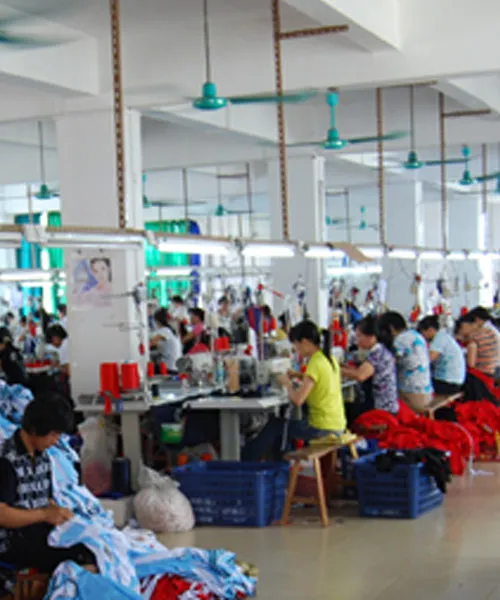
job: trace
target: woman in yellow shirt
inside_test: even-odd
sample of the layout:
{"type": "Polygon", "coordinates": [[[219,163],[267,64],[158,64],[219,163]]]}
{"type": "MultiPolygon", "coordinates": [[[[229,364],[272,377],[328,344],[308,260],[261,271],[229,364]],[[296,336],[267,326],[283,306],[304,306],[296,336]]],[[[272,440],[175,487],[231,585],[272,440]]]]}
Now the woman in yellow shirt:
{"type": "Polygon", "coordinates": [[[299,420],[288,420],[280,418],[271,418],[262,431],[245,445],[242,454],[243,460],[257,460],[272,449],[275,460],[279,459],[291,440],[296,439],[308,441],[326,436],[333,433],[340,436],[346,429],[346,421],[341,386],[341,376],[338,362],[330,357],[329,342],[325,353],[321,348],[321,338],[317,325],[311,321],[302,321],[291,330],[290,338],[298,354],[302,357],[308,359],[308,365],[300,386],[296,390],[291,380],[287,375],[280,376],[280,382],[287,390],[290,401],[297,406],[307,406],[307,419],[299,420]]]}

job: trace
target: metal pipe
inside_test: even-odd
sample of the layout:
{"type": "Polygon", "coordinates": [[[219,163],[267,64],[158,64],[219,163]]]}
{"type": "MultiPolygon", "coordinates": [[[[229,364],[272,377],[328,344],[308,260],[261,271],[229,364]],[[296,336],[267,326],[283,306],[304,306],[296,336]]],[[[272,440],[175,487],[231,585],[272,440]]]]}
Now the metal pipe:
{"type": "Polygon", "coordinates": [[[345,201],[346,223],[346,235],[348,243],[352,244],[351,216],[350,209],[350,193],[348,188],[346,188],[343,193],[345,201]]]}
{"type": "Polygon", "coordinates": [[[251,176],[251,170],[250,163],[246,163],[246,177],[247,195],[247,199],[249,215],[249,226],[250,232],[249,230],[250,237],[253,237],[254,232],[253,229],[254,222],[253,221],[253,192],[251,176]]]}
{"type": "MultiPolygon", "coordinates": [[[[288,240],[290,236],[289,223],[288,189],[287,172],[287,153],[285,135],[284,107],[282,102],[278,102],[276,106],[277,110],[277,121],[279,145],[279,159],[280,179],[281,201],[282,223],[282,235],[283,239],[288,240]]],[[[282,51],[281,44],[281,31],[280,0],[272,0],[273,40],[276,95],[279,97],[283,97],[282,51]]]]}
{"type": "MultiPolygon", "coordinates": [[[[479,242],[484,245],[484,249],[488,250],[490,246],[491,241],[489,229],[488,216],[488,190],[487,181],[483,179],[482,186],[482,196],[481,211],[484,224],[484,232],[483,230],[484,239],[479,242]]],[[[488,169],[487,164],[488,161],[487,144],[482,144],[482,174],[485,178],[488,169]]]]}
{"type": "Polygon", "coordinates": [[[383,153],[384,147],[384,143],[382,138],[383,134],[383,93],[382,88],[377,88],[376,93],[377,132],[378,139],[378,177],[379,199],[379,222],[380,244],[385,248],[387,244],[386,233],[385,197],[385,183],[384,160],[383,153]]]}
{"type": "Polygon", "coordinates": [[[336,25],[334,26],[327,26],[288,31],[289,32],[281,32],[279,38],[283,40],[302,38],[310,37],[340,33],[344,33],[349,31],[349,25],[336,25]]]}
{"type": "Polygon", "coordinates": [[[40,169],[41,184],[46,184],[46,170],[45,166],[44,145],[44,141],[43,122],[38,120],[38,127],[39,147],[40,169]]]}
{"type": "Polygon", "coordinates": [[[120,229],[126,229],[125,184],[125,159],[124,136],[124,109],[122,76],[121,53],[120,10],[120,0],[110,0],[110,9],[112,56],[113,82],[113,104],[115,128],[116,177],[118,209],[118,221],[120,229]]]}
{"type": "Polygon", "coordinates": [[[212,80],[211,64],[210,57],[210,33],[209,29],[208,6],[208,0],[203,0],[203,15],[204,37],[205,59],[205,68],[206,82],[211,82],[212,80]]]}
{"type": "Polygon", "coordinates": [[[478,110],[471,110],[453,111],[443,114],[444,118],[454,118],[469,117],[486,116],[491,114],[493,112],[489,109],[480,109],[478,110]]]}
{"type": "Polygon", "coordinates": [[[439,126],[440,148],[440,156],[441,164],[440,168],[441,180],[441,217],[442,243],[444,251],[448,251],[448,204],[446,180],[446,149],[445,126],[445,120],[446,116],[445,111],[445,96],[441,91],[438,98],[439,102],[439,126]]]}
{"type": "Polygon", "coordinates": [[[183,194],[184,212],[186,231],[186,233],[189,233],[189,220],[188,207],[189,199],[188,176],[188,172],[186,168],[182,169],[183,187],[183,194]]]}

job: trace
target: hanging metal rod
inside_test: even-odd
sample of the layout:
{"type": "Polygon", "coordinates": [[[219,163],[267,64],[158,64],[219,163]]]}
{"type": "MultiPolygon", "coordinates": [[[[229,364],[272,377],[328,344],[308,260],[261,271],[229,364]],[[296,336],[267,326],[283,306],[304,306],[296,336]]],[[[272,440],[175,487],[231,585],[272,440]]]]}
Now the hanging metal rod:
{"type": "Polygon", "coordinates": [[[227,174],[218,174],[215,176],[219,179],[243,179],[247,177],[247,172],[241,172],[243,173],[227,174]]]}
{"type": "Polygon", "coordinates": [[[310,37],[333,34],[344,33],[349,31],[349,25],[336,25],[334,26],[326,26],[314,28],[310,28],[298,30],[294,30],[286,32],[281,32],[279,36],[281,40],[293,39],[310,37]]]}
{"type": "Polygon", "coordinates": [[[486,116],[492,114],[492,111],[489,109],[481,109],[477,110],[467,110],[453,111],[442,114],[444,118],[454,118],[469,117],[486,116]]]}

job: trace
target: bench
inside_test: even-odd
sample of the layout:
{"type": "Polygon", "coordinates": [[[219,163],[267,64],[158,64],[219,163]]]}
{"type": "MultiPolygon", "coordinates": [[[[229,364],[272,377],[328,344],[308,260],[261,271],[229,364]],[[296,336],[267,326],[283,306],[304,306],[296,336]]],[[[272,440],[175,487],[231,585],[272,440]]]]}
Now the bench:
{"type": "Polygon", "coordinates": [[[463,392],[459,392],[454,394],[448,395],[435,395],[433,399],[429,405],[422,411],[420,413],[432,420],[434,419],[434,415],[436,411],[449,405],[463,398],[463,392]]]}
{"type": "Polygon", "coordinates": [[[335,473],[337,453],[341,448],[348,447],[354,460],[358,458],[356,443],[362,438],[352,435],[345,439],[340,438],[338,442],[322,443],[316,442],[305,448],[287,454],[284,458],[292,463],[288,491],[280,523],[284,526],[288,523],[293,504],[297,503],[318,505],[322,526],[327,527],[329,523],[325,487],[325,483],[321,468],[321,459],[327,459],[329,463],[329,472],[327,478],[335,473]],[[314,469],[317,491],[317,497],[307,498],[299,497],[295,495],[300,468],[303,461],[312,461],[314,469]]]}

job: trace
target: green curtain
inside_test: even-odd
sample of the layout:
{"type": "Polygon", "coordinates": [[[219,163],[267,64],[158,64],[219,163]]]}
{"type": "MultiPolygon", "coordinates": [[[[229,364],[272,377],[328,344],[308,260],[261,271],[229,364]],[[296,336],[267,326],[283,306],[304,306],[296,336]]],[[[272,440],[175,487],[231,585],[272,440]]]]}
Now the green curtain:
{"type": "MultiPolygon", "coordinates": [[[[62,270],[64,267],[64,250],[59,248],[50,248],[47,250],[49,258],[49,265],[51,269],[57,269],[62,270]]],[[[52,288],[52,307],[51,312],[55,313],[57,309],[58,304],[62,303],[66,304],[66,285],[55,283],[52,288]]],[[[62,223],[61,212],[48,212],[48,226],[54,228],[61,227],[62,223]]]]}
{"type": "MultiPolygon", "coordinates": [[[[41,266],[41,250],[39,245],[30,243],[23,238],[21,243],[21,247],[16,250],[16,265],[18,269],[39,269],[41,266]]],[[[28,300],[30,296],[39,298],[42,294],[42,287],[39,288],[24,288],[23,293],[23,304],[24,312],[27,313],[29,307],[28,300]]],[[[32,222],[37,225],[40,224],[41,215],[38,213],[33,215],[31,220],[29,214],[20,214],[16,215],[14,220],[15,224],[26,225],[32,222]]]]}
{"type": "MultiPolygon", "coordinates": [[[[156,298],[161,306],[166,306],[171,295],[179,294],[182,295],[189,289],[189,281],[185,280],[160,280],[156,281],[150,280],[148,283],[148,298],[156,298]]],[[[148,244],[146,248],[146,268],[153,271],[155,268],[177,266],[185,266],[190,264],[190,255],[181,253],[163,253],[153,246],[148,244]]],[[[185,219],[177,221],[158,221],[145,223],[145,229],[155,232],[182,234],[187,234],[187,227],[185,219]]]]}

